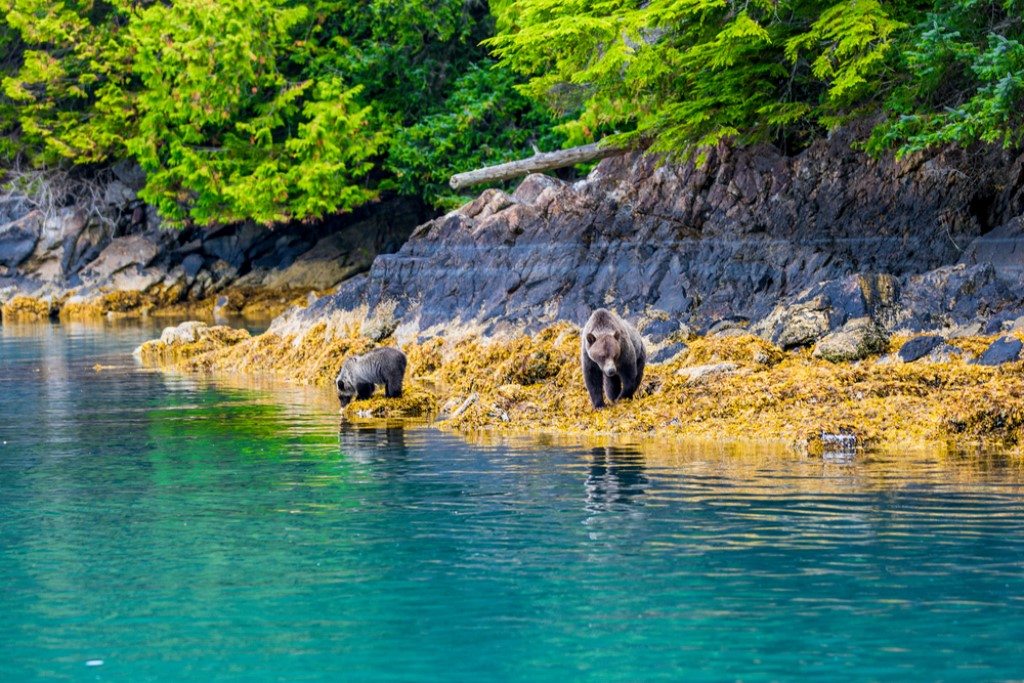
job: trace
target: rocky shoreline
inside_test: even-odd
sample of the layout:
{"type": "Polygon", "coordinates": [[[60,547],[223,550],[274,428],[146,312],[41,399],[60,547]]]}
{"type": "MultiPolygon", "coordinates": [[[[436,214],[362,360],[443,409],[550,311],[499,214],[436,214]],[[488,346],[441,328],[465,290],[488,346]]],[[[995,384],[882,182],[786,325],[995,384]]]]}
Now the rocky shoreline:
{"type": "Polygon", "coordinates": [[[635,399],[596,412],[590,407],[579,370],[579,327],[561,322],[531,334],[486,337],[475,333],[400,342],[391,336],[372,338],[381,321],[348,316],[320,322],[302,332],[274,326],[262,335],[194,322],[165,330],[161,338],[142,345],[135,354],[147,365],[218,374],[273,374],[294,382],[329,386],[344,357],[381,345],[399,345],[409,358],[405,396],[400,399],[375,398],[351,403],[342,411],[347,419],[428,418],[444,429],[462,432],[547,433],[588,437],[604,435],[733,441],[778,441],[801,451],[847,451],[853,448],[915,446],[948,442],[984,442],[1010,448],[1018,447],[1024,434],[1024,371],[1021,334],[943,339],[934,335],[896,336],[862,360],[834,362],[808,349],[785,351],[760,337],[726,331],[704,336],[672,335],[648,371],[635,399]]]}
{"type": "MultiPolygon", "coordinates": [[[[295,304],[258,337],[197,325],[187,335],[173,329],[138,351],[144,362],[203,371],[277,374],[293,381],[327,386],[345,357],[380,344],[399,344],[409,355],[413,390],[400,401],[354,402],[349,417],[442,416],[445,429],[601,433],[784,441],[805,449],[836,443],[878,444],[992,440],[1013,446],[1021,442],[1024,421],[1024,156],[993,148],[948,151],[902,160],[868,158],[852,146],[856,131],[844,130],[791,157],[771,148],[717,151],[705,165],[667,165],[639,153],[605,160],[585,179],[571,184],[547,176],[529,175],[512,194],[490,189],[459,210],[419,225],[397,250],[375,233],[400,234],[387,211],[379,212],[384,227],[352,229],[357,244],[373,244],[357,259],[347,252],[341,264],[367,263],[368,271],[339,280],[336,291],[275,290],[258,261],[249,256],[249,273],[226,283],[216,296],[237,310],[263,297],[295,304]],[[612,307],[642,330],[653,361],[638,400],[595,413],[588,406],[579,373],[577,325],[597,306],[612,307]]],[[[116,272],[134,276],[149,267],[137,263],[116,272]]]]}
{"type": "Polygon", "coordinates": [[[415,227],[430,215],[417,201],[393,199],[312,225],[292,224],[270,228],[250,223],[207,228],[163,229],[155,212],[136,198],[144,180],[137,168],[122,164],[91,189],[98,198],[58,207],[15,192],[0,198],[0,313],[5,321],[161,315],[167,317],[270,317],[331,291],[348,278],[367,270],[377,255],[398,250],[415,227]]]}

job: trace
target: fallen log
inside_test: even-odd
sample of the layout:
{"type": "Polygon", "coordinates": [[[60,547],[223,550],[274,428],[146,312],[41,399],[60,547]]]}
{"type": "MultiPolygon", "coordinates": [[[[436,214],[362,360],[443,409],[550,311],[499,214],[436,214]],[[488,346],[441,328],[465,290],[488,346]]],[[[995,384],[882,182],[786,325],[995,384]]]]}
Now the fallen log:
{"type": "Polygon", "coordinates": [[[603,146],[598,142],[568,149],[546,153],[538,153],[528,158],[482,168],[452,176],[449,183],[453,189],[458,190],[471,186],[484,183],[502,181],[537,172],[541,172],[601,159],[625,153],[629,148],[610,146],[603,146]]]}

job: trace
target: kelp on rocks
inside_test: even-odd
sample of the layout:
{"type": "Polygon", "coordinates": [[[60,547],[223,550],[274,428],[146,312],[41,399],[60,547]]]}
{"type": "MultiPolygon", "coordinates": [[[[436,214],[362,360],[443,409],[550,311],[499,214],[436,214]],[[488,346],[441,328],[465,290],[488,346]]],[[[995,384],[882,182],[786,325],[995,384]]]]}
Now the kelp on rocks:
{"type": "MultiPolygon", "coordinates": [[[[958,358],[944,363],[897,363],[874,357],[855,363],[835,363],[813,358],[808,350],[785,352],[754,335],[714,336],[689,340],[689,349],[663,364],[649,365],[636,398],[598,411],[592,410],[580,375],[578,327],[559,322],[535,334],[486,339],[474,333],[401,344],[409,359],[405,395],[396,401],[380,397],[351,403],[344,412],[351,417],[438,416],[441,428],[460,431],[510,433],[537,432],[585,435],[669,436],[727,441],[769,440],[813,448],[823,433],[854,435],[859,444],[891,445],[928,442],[993,440],[1017,445],[1024,433],[1024,363],[1016,362],[997,367],[976,366],[958,358]]],[[[397,345],[393,336],[376,343],[362,334],[358,316],[321,321],[305,330],[283,327],[255,337],[228,335],[225,328],[210,327],[202,341],[179,344],[172,352],[149,343],[140,349],[142,360],[198,371],[273,373],[301,383],[330,386],[344,358],[380,345],[397,345]]],[[[951,340],[953,344],[975,353],[992,340],[991,336],[951,340]]]]}
{"type": "Polygon", "coordinates": [[[0,312],[3,318],[10,321],[44,320],[55,317],[65,321],[89,320],[104,317],[110,319],[127,319],[151,317],[180,318],[190,316],[213,318],[217,316],[236,317],[258,320],[268,320],[290,308],[307,303],[310,291],[305,289],[268,289],[249,287],[232,288],[199,300],[183,300],[180,287],[153,286],[145,291],[121,290],[84,296],[67,291],[56,297],[38,297],[19,295],[4,303],[0,312]]]}

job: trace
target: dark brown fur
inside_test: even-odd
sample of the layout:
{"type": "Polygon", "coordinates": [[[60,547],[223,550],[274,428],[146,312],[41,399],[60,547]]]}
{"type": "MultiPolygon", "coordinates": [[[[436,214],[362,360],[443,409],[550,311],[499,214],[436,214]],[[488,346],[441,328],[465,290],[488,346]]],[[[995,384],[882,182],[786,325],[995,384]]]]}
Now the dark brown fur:
{"type": "Polygon", "coordinates": [[[597,309],[592,314],[581,332],[581,360],[585,384],[594,409],[604,407],[607,401],[612,402],[632,398],[641,383],[646,362],[646,351],[641,337],[634,327],[607,309],[597,309]]]}

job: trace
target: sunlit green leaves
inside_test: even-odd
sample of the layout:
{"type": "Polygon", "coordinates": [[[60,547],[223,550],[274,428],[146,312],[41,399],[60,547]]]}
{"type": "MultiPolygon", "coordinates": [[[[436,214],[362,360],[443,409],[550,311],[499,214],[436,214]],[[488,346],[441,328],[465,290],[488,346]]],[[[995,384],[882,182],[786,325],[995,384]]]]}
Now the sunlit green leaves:
{"type": "Polygon", "coordinates": [[[486,5],[455,0],[372,0],[356,3],[333,0],[113,0],[99,4],[85,0],[0,0],[5,10],[0,28],[0,51],[9,45],[11,54],[0,62],[0,113],[8,113],[0,155],[20,153],[38,164],[103,163],[134,156],[148,174],[142,197],[155,206],[169,225],[205,224],[250,219],[265,223],[315,219],[372,201],[382,189],[422,195],[428,202],[441,202],[442,174],[523,153],[548,134],[553,121],[541,108],[512,90],[507,71],[494,74],[477,66],[488,58],[478,43],[492,30],[486,5]],[[443,160],[434,150],[447,149],[443,160]]]}

